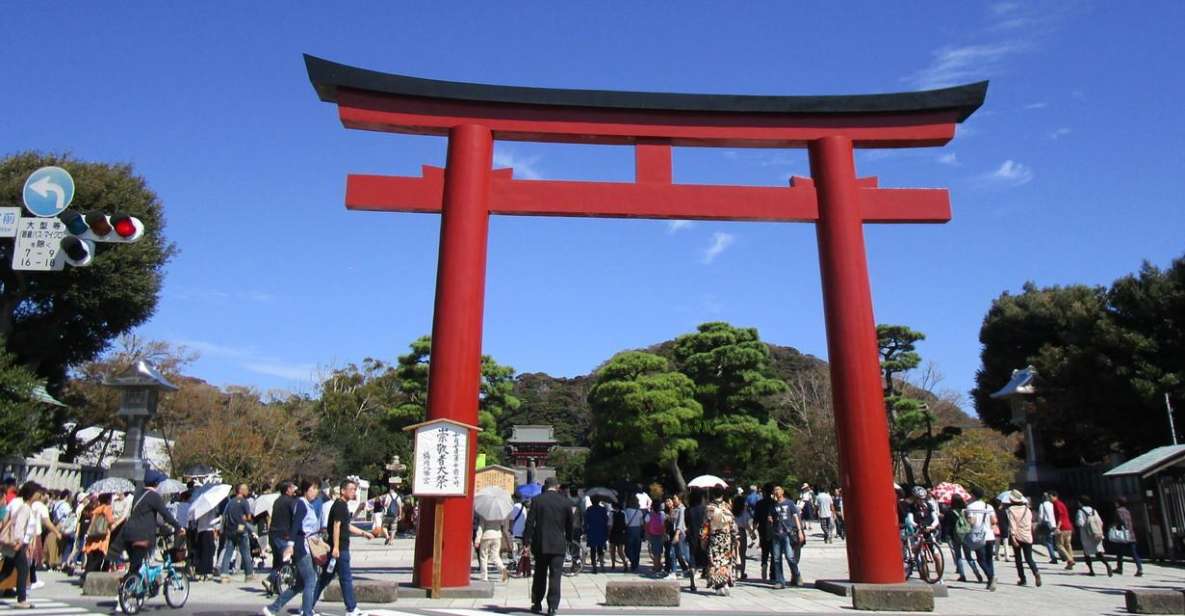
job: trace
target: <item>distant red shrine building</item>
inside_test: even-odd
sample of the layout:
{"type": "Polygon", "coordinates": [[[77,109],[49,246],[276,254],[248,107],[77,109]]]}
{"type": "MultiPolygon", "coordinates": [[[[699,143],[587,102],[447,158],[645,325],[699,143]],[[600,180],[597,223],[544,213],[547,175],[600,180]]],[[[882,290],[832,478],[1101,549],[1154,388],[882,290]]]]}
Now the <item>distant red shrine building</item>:
{"type": "Polygon", "coordinates": [[[533,462],[535,466],[545,466],[549,456],[557,444],[554,434],[554,428],[550,425],[514,425],[512,429],[512,435],[506,442],[506,450],[513,466],[529,467],[533,462]]]}
{"type": "MultiPolygon", "coordinates": [[[[489,215],[517,215],[759,221],[813,223],[816,228],[840,469],[845,498],[849,578],[860,583],[900,583],[904,578],[896,518],[888,434],[862,225],[888,223],[943,223],[950,220],[949,194],[943,189],[885,189],[873,178],[856,176],[854,149],[942,146],[955,137],[955,127],[983,104],[988,82],[922,92],[831,96],[748,96],[549,89],[439,81],[382,73],[305,56],[309,78],[320,100],[334,104],[346,128],[448,137],[446,168],[424,167],[421,177],[348,175],[345,199],[350,210],[437,213],[442,215],[427,406],[429,419],[445,418],[477,425],[488,225],[489,215]],[[494,140],[619,145],[635,149],[634,182],[588,182],[515,179],[511,169],[492,169],[494,140]],[[729,186],[673,183],[671,147],[804,148],[809,152],[811,178],[792,178],[788,186],[729,186]]],[[[471,557],[472,483],[465,498],[423,499],[412,580],[422,587],[432,579],[435,508],[442,507],[445,542],[441,558],[443,587],[468,587],[471,557]]],[[[471,467],[476,454],[476,434],[469,447],[471,467]]]]}

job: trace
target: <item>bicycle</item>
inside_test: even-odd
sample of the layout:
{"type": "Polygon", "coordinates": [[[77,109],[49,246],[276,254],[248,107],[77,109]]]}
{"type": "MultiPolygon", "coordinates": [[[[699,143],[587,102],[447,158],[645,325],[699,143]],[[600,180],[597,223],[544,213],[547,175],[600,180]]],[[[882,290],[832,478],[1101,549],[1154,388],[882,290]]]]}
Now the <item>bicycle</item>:
{"type": "Polygon", "coordinates": [[[944,556],[942,550],[935,540],[931,531],[927,529],[919,530],[911,527],[903,530],[902,538],[903,561],[905,568],[905,576],[908,580],[916,569],[919,579],[929,584],[937,584],[942,578],[944,570],[944,556]]]}
{"type": "Polygon", "coordinates": [[[579,575],[583,568],[586,559],[588,550],[581,542],[577,540],[569,541],[565,562],[563,569],[563,574],[569,576],[579,575]]]}
{"type": "Polygon", "coordinates": [[[147,557],[137,572],[128,574],[119,585],[118,598],[119,607],[127,614],[136,614],[140,612],[146,599],[157,596],[163,587],[166,603],[173,609],[181,609],[188,600],[190,592],[190,583],[188,578],[174,566],[174,556],[178,562],[186,559],[184,543],[164,551],[165,555],[162,564],[150,565],[147,557]]]}

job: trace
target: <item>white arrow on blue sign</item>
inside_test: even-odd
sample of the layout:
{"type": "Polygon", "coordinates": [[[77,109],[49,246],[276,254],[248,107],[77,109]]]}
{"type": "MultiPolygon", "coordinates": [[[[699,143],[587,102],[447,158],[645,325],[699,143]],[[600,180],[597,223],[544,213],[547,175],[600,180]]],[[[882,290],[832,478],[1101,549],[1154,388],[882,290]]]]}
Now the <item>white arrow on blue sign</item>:
{"type": "Polygon", "coordinates": [[[33,214],[39,217],[53,217],[65,210],[74,197],[75,187],[73,179],[65,169],[55,166],[46,166],[36,170],[26,180],[23,190],[23,200],[26,208],[33,214]]]}

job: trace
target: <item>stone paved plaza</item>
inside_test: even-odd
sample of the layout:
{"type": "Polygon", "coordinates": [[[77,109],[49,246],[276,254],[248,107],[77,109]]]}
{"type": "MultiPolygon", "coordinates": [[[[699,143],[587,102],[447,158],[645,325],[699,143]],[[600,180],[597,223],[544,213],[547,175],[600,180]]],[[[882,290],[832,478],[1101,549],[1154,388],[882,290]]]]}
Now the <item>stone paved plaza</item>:
{"type": "MultiPolygon", "coordinates": [[[[954,582],[953,570],[948,576],[949,597],[935,599],[935,614],[1124,614],[1124,590],[1131,588],[1181,588],[1183,569],[1146,563],[1144,577],[1133,578],[1134,567],[1127,566],[1124,577],[1088,576],[1081,562],[1072,573],[1045,563],[1044,555],[1037,557],[1045,585],[1041,588],[1016,586],[1016,571],[1013,562],[997,561],[998,590],[990,593],[981,585],[954,582]]],[[[682,612],[785,613],[832,613],[852,611],[850,598],[830,594],[811,587],[816,579],[846,578],[846,555],[842,541],[826,546],[817,536],[810,539],[803,552],[802,565],[805,582],[804,588],[777,590],[759,581],[760,561],[749,559],[748,572],[755,579],[740,583],[727,598],[702,591],[694,595],[684,588],[679,610],[652,608],[605,608],[604,587],[609,580],[639,579],[638,575],[615,573],[593,575],[589,573],[564,578],[562,613],[587,614],[617,612],[644,613],[682,612]]],[[[395,604],[373,607],[373,614],[448,614],[466,616],[481,612],[525,611],[529,606],[529,580],[513,578],[506,584],[495,584],[496,592],[492,599],[455,599],[451,600],[401,599],[395,604]]],[[[356,576],[365,579],[393,579],[400,582],[411,581],[412,540],[402,538],[389,547],[379,542],[355,541],[352,545],[356,576]]],[[[238,578],[234,584],[195,583],[186,614],[242,614],[256,612],[265,602],[258,586],[245,586],[238,578]]],[[[83,599],[75,581],[56,574],[43,574],[49,585],[30,594],[36,600],[59,600],[110,611],[110,601],[83,599]]],[[[322,614],[344,613],[340,603],[324,602],[317,607],[322,614]]],[[[148,610],[166,609],[158,598],[148,610]]],[[[299,605],[298,598],[288,605],[292,609],[299,605]]]]}

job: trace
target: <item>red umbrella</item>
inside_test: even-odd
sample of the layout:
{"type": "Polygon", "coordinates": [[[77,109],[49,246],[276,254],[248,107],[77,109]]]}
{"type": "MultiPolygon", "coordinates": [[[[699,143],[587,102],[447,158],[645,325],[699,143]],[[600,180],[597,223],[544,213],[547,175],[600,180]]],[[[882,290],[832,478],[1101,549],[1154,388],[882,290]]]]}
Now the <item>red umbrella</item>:
{"type": "Polygon", "coordinates": [[[957,494],[967,503],[971,502],[971,495],[964,487],[956,483],[944,482],[937,485],[931,492],[935,499],[942,504],[949,505],[953,496],[957,494]]]}

